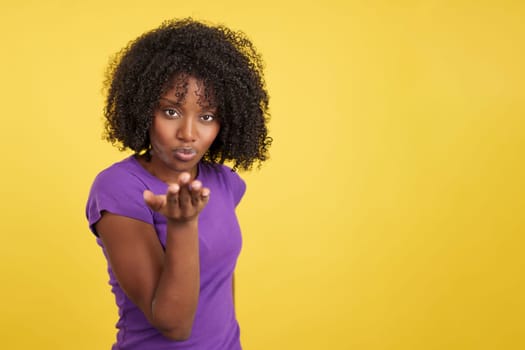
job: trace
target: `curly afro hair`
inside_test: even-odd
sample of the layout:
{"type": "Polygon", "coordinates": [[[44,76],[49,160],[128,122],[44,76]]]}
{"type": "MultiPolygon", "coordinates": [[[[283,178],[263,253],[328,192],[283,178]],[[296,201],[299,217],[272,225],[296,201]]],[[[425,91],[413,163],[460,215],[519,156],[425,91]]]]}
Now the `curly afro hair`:
{"type": "Polygon", "coordinates": [[[105,138],[121,150],[130,149],[139,155],[150,149],[149,130],[153,120],[154,111],[162,94],[169,88],[170,81],[176,76],[192,76],[204,83],[206,99],[217,108],[220,132],[202,159],[207,162],[216,163],[233,162],[233,169],[250,170],[255,162],[259,164],[267,159],[268,149],[272,141],[268,134],[266,125],[269,118],[268,107],[269,97],[265,87],[262,59],[251,42],[244,33],[221,26],[212,26],[188,18],[166,21],[159,27],[140,36],[115,55],[107,69],[105,86],[107,95],[104,112],[105,119],[105,138]]]}

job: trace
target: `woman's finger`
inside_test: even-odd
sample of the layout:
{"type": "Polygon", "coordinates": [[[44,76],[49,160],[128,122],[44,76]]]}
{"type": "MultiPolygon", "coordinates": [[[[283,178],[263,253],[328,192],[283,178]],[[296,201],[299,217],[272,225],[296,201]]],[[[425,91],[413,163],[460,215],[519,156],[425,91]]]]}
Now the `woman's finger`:
{"type": "Polygon", "coordinates": [[[199,202],[200,198],[200,194],[202,190],[202,184],[200,181],[196,180],[190,184],[190,191],[191,199],[193,206],[197,206],[199,202]]]}
{"type": "Polygon", "coordinates": [[[178,206],[179,204],[179,198],[180,186],[177,184],[172,184],[168,186],[166,198],[168,204],[174,206],[178,206]]]}
{"type": "Polygon", "coordinates": [[[202,202],[204,207],[205,204],[206,205],[209,199],[210,194],[210,190],[207,188],[203,188],[201,192],[200,193],[200,199],[202,202]]]}
{"type": "Polygon", "coordinates": [[[158,211],[165,205],[166,201],[166,196],[162,195],[156,195],[152,192],[146,189],[143,193],[143,197],[145,202],[152,210],[157,211],[158,211]]]}
{"type": "Polygon", "coordinates": [[[180,175],[178,179],[178,183],[180,187],[179,192],[179,199],[180,203],[179,204],[182,210],[183,209],[184,209],[191,205],[191,198],[189,186],[190,176],[190,174],[185,172],[180,175]]]}

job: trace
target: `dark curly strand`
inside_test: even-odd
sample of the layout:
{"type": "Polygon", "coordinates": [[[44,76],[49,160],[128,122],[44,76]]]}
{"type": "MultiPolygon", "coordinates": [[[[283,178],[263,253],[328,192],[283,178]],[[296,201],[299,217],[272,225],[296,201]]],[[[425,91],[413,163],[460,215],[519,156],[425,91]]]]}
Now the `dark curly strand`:
{"type": "Polygon", "coordinates": [[[268,106],[268,97],[263,76],[263,64],[260,56],[251,42],[242,32],[231,30],[223,26],[210,26],[187,17],[187,19],[166,21],[158,28],[148,32],[131,42],[113,58],[106,75],[107,98],[104,113],[106,120],[105,125],[106,139],[121,149],[131,149],[137,154],[144,152],[150,147],[148,132],[152,122],[155,107],[173,77],[180,75],[190,75],[203,81],[207,98],[217,109],[221,126],[218,136],[202,160],[216,164],[232,160],[234,168],[250,169],[255,162],[260,163],[267,159],[267,152],[272,140],[267,134],[268,106]]]}

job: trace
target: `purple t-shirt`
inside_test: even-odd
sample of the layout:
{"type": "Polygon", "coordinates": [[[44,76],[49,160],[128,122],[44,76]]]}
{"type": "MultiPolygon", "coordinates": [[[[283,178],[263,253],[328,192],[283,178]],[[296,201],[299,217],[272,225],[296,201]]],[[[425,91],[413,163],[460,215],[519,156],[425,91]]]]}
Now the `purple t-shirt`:
{"type": "MultiPolygon", "coordinates": [[[[200,294],[190,339],[183,341],[175,341],[165,338],[158,330],[151,326],[142,312],[125,294],[119,285],[108,261],[109,282],[115,295],[119,313],[117,340],[112,349],[139,350],[198,350],[240,350],[239,328],[234,309],[232,294],[232,276],[242,244],[240,229],[235,212],[235,208],[241,199],[246,189],[244,181],[227,166],[198,163],[198,178],[211,192],[209,201],[199,216],[200,282],[200,294]]],[[[93,225],[100,219],[103,211],[137,219],[153,225],[163,248],[166,242],[166,219],[161,215],[149,209],[143,199],[143,190],[148,189],[157,194],[166,194],[167,185],[146,171],[134,157],[130,156],[102,171],[95,179],[88,198],[86,213],[91,231],[97,235],[93,225]]],[[[103,242],[97,237],[98,242],[107,258],[103,242]]]]}

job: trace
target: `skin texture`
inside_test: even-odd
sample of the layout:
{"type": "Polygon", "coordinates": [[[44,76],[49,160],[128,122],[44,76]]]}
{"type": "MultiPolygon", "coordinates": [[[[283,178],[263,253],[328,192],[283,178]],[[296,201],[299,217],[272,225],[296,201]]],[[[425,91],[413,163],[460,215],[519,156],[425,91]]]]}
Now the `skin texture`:
{"type": "Polygon", "coordinates": [[[169,184],[166,194],[156,195],[149,191],[144,191],[144,199],[150,208],[167,218],[167,239],[164,253],[153,226],[140,221],[106,212],[96,225],[96,229],[104,243],[112,268],[119,283],[127,295],[145,314],[149,322],[167,337],[174,340],[186,340],[190,335],[199,295],[199,263],[198,216],[208,201],[211,192],[197,180],[193,180],[197,174],[197,164],[213,142],[220,129],[220,124],[214,116],[216,112],[202,97],[203,82],[189,76],[185,82],[188,92],[181,98],[176,85],[167,91],[160,99],[155,110],[153,123],[149,133],[152,146],[149,161],[144,156],[138,160],[150,173],[169,184]]]}

